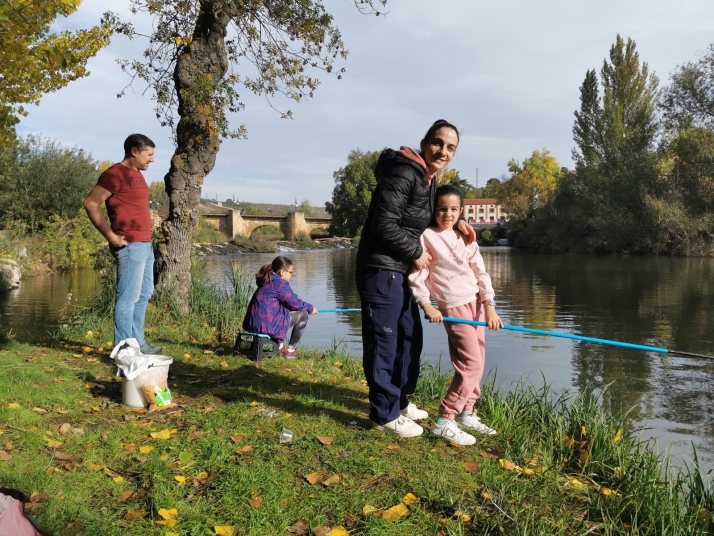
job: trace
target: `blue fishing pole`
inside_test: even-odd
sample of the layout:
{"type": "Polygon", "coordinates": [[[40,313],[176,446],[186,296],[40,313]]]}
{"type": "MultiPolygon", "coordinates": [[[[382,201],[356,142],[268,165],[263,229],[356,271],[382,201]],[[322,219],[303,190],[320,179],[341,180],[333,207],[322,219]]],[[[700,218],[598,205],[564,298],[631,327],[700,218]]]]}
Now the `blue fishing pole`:
{"type": "MultiPolygon", "coordinates": [[[[648,346],[603,339],[563,333],[508,325],[504,325],[502,329],[527,333],[550,336],[614,346],[654,352],[665,354],[670,354],[697,358],[714,359],[714,356],[674,350],[658,347],[648,346]]],[[[461,319],[449,317],[443,317],[443,322],[457,323],[482,326],[487,326],[486,322],[461,319]]],[[[320,313],[360,313],[361,309],[325,309],[317,311],[320,313]]]]}

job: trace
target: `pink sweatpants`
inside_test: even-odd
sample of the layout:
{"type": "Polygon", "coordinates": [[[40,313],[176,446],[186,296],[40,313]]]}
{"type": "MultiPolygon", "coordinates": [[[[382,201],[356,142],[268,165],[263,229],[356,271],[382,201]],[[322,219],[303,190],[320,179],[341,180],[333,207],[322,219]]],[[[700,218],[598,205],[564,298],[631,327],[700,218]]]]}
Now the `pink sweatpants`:
{"type": "MultiPolygon", "coordinates": [[[[464,411],[470,411],[481,394],[480,389],[480,383],[483,375],[485,362],[485,327],[464,324],[450,323],[443,323],[448,334],[450,356],[454,371],[454,376],[445,396],[441,401],[438,416],[450,419],[464,411]]],[[[441,310],[442,315],[461,319],[485,321],[484,310],[479,296],[475,301],[453,308],[445,308],[441,310]]]]}

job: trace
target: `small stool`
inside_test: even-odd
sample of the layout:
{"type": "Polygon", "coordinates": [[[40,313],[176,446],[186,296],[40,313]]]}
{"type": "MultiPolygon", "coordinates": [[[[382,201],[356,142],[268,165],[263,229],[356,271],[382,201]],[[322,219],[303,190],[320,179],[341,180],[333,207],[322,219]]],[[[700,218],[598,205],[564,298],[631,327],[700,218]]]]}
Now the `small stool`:
{"type": "Polygon", "coordinates": [[[254,360],[259,361],[264,357],[270,357],[278,355],[278,343],[272,339],[267,335],[258,333],[239,331],[235,343],[233,354],[241,354],[254,360]],[[270,344],[270,349],[266,351],[265,346],[270,344]]]}

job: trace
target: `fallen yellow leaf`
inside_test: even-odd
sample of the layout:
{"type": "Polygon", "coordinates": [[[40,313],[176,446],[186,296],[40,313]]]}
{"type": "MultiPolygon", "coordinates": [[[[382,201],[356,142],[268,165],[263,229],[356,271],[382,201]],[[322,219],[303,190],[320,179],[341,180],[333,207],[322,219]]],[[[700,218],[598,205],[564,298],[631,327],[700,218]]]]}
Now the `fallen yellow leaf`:
{"type": "Polygon", "coordinates": [[[583,437],[586,437],[587,433],[586,426],[582,425],[584,426],[581,426],[581,433],[583,437]]]}
{"type": "Polygon", "coordinates": [[[377,508],[371,505],[365,505],[362,510],[364,515],[369,515],[378,512],[377,508]]]}
{"type": "Polygon", "coordinates": [[[94,337],[94,333],[91,331],[87,331],[86,335],[87,336],[85,337],[90,339],[94,337]]]}
{"type": "Polygon", "coordinates": [[[263,502],[263,498],[262,496],[258,496],[248,501],[251,507],[255,509],[260,507],[261,506],[263,502]]]}
{"type": "Polygon", "coordinates": [[[408,505],[409,504],[414,504],[419,503],[420,499],[413,494],[408,492],[402,500],[403,503],[408,505]]]}
{"type": "Polygon", "coordinates": [[[162,520],[156,521],[157,524],[170,527],[173,527],[179,522],[175,519],[170,519],[166,520],[162,520]]]}
{"type": "Polygon", "coordinates": [[[601,489],[600,487],[600,492],[607,497],[614,496],[620,496],[622,495],[618,492],[614,490],[607,488],[602,487],[601,489]]]}
{"type": "Polygon", "coordinates": [[[47,410],[38,407],[34,407],[33,406],[32,411],[42,414],[47,413],[47,410]]]}
{"type": "Polygon", "coordinates": [[[323,481],[322,484],[327,487],[328,487],[339,482],[340,478],[340,477],[336,474],[332,476],[323,481]]]}
{"type": "Polygon", "coordinates": [[[349,536],[349,532],[342,526],[337,526],[332,528],[332,529],[328,534],[328,536],[349,536]]]}
{"type": "Polygon", "coordinates": [[[409,511],[407,507],[404,503],[400,503],[390,508],[383,513],[383,518],[389,521],[396,521],[408,515],[409,511]]]}
{"type": "Polygon", "coordinates": [[[581,489],[585,487],[585,484],[584,484],[576,478],[572,476],[568,475],[566,475],[566,477],[571,485],[577,489],[581,489]]]}
{"type": "Polygon", "coordinates": [[[319,442],[324,445],[331,445],[333,442],[333,438],[329,436],[316,436],[319,442]]]}
{"type": "Polygon", "coordinates": [[[244,436],[245,435],[240,434],[236,434],[232,436],[231,439],[234,443],[237,443],[243,440],[244,436]]]}
{"type": "Polygon", "coordinates": [[[176,508],[171,508],[173,509],[159,509],[157,513],[161,517],[166,520],[173,519],[177,516],[178,513],[176,508]]]}
{"type": "Polygon", "coordinates": [[[252,401],[249,405],[250,407],[254,407],[259,405],[260,403],[256,401],[252,401]]]}
{"type": "Polygon", "coordinates": [[[312,485],[316,483],[319,479],[319,473],[315,472],[312,473],[307,475],[305,475],[305,479],[309,482],[308,483],[312,485]]]}
{"type": "Polygon", "coordinates": [[[94,471],[98,471],[104,469],[104,466],[99,464],[91,463],[89,467],[90,467],[90,470],[94,471]]]}
{"type": "Polygon", "coordinates": [[[621,440],[622,430],[618,430],[613,440],[615,444],[616,443],[619,442],[620,438],[621,440]]]}
{"type": "Polygon", "coordinates": [[[220,363],[220,366],[223,368],[229,368],[229,366],[227,362],[224,361],[220,363]]]}
{"type": "Polygon", "coordinates": [[[164,429],[159,432],[154,432],[150,433],[150,437],[157,439],[167,440],[171,438],[171,434],[169,430],[170,429],[164,429]]]}
{"type": "Polygon", "coordinates": [[[16,403],[12,403],[8,404],[7,408],[10,409],[16,409],[20,408],[20,404],[15,402],[16,403]]]}
{"type": "Polygon", "coordinates": [[[248,445],[237,449],[234,451],[238,454],[244,455],[249,454],[252,452],[254,447],[252,445],[248,445]]]}
{"type": "Polygon", "coordinates": [[[516,469],[516,465],[509,461],[504,459],[499,459],[499,462],[502,467],[507,470],[514,470],[516,469]]]}
{"type": "Polygon", "coordinates": [[[86,346],[82,348],[83,352],[87,353],[91,353],[93,348],[86,346]]]}
{"type": "Polygon", "coordinates": [[[216,535],[219,536],[234,536],[235,532],[235,526],[214,526],[214,530],[216,535]]]}
{"type": "Polygon", "coordinates": [[[113,478],[113,480],[115,483],[119,483],[123,482],[123,478],[121,476],[117,476],[113,478]]]}
{"type": "Polygon", "coordinates": [[[73,354],[73,357],[77,358],[82,357],[83,357],[83,354],[73,354]]]}
{"type": "Polygon", "coordinates": [[[53,448],[58,448],[62,446],[63,444],[62,442],[54,440],[54,439],[45,438],[48,447],[53,448]]]}
{"type": "Polygon", "coordinates": [[[487,491],[483,491],[482,493],[482,497],[488,500],[490,500],[492,499],[492,495],[487,491]]]}
{"type": "Polygon", "coordinates": [[[139,450],[142,454],[146,454],[149,453],[155,449],[155,447],[150,445],[144,445],[139,448],[139,450]]]}
{"type": "Polygon", "coordinates": [[[184,483],[186,479],[186,477],[177,475],[177,476],[174,477],[175,480],[180,483],[184,483]]]}
{"type": "Polygon", "coordinates": [[[400,446],[396,444],[387,444],[386,448],[390,450],[396,450],[400,449],[400,446]]]}

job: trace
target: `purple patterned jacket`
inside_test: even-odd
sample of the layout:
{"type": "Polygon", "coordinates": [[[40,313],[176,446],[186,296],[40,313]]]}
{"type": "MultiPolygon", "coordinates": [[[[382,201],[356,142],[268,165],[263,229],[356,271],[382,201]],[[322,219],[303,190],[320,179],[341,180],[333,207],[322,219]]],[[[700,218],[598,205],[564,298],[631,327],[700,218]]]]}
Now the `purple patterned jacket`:
{"type": "Polygon", "coordinates": [[[243,323],[243,330],[269,335],[271,338],[282,341],[286,338],[290,321],[290,311],[306,310],[310,314],[314,309],[313,305],[299,299],[290,286],[288,282],[284,280],[277,274],[271,273],[270,282],[260,282],[257,289],[251,299],[243,323]]]}

